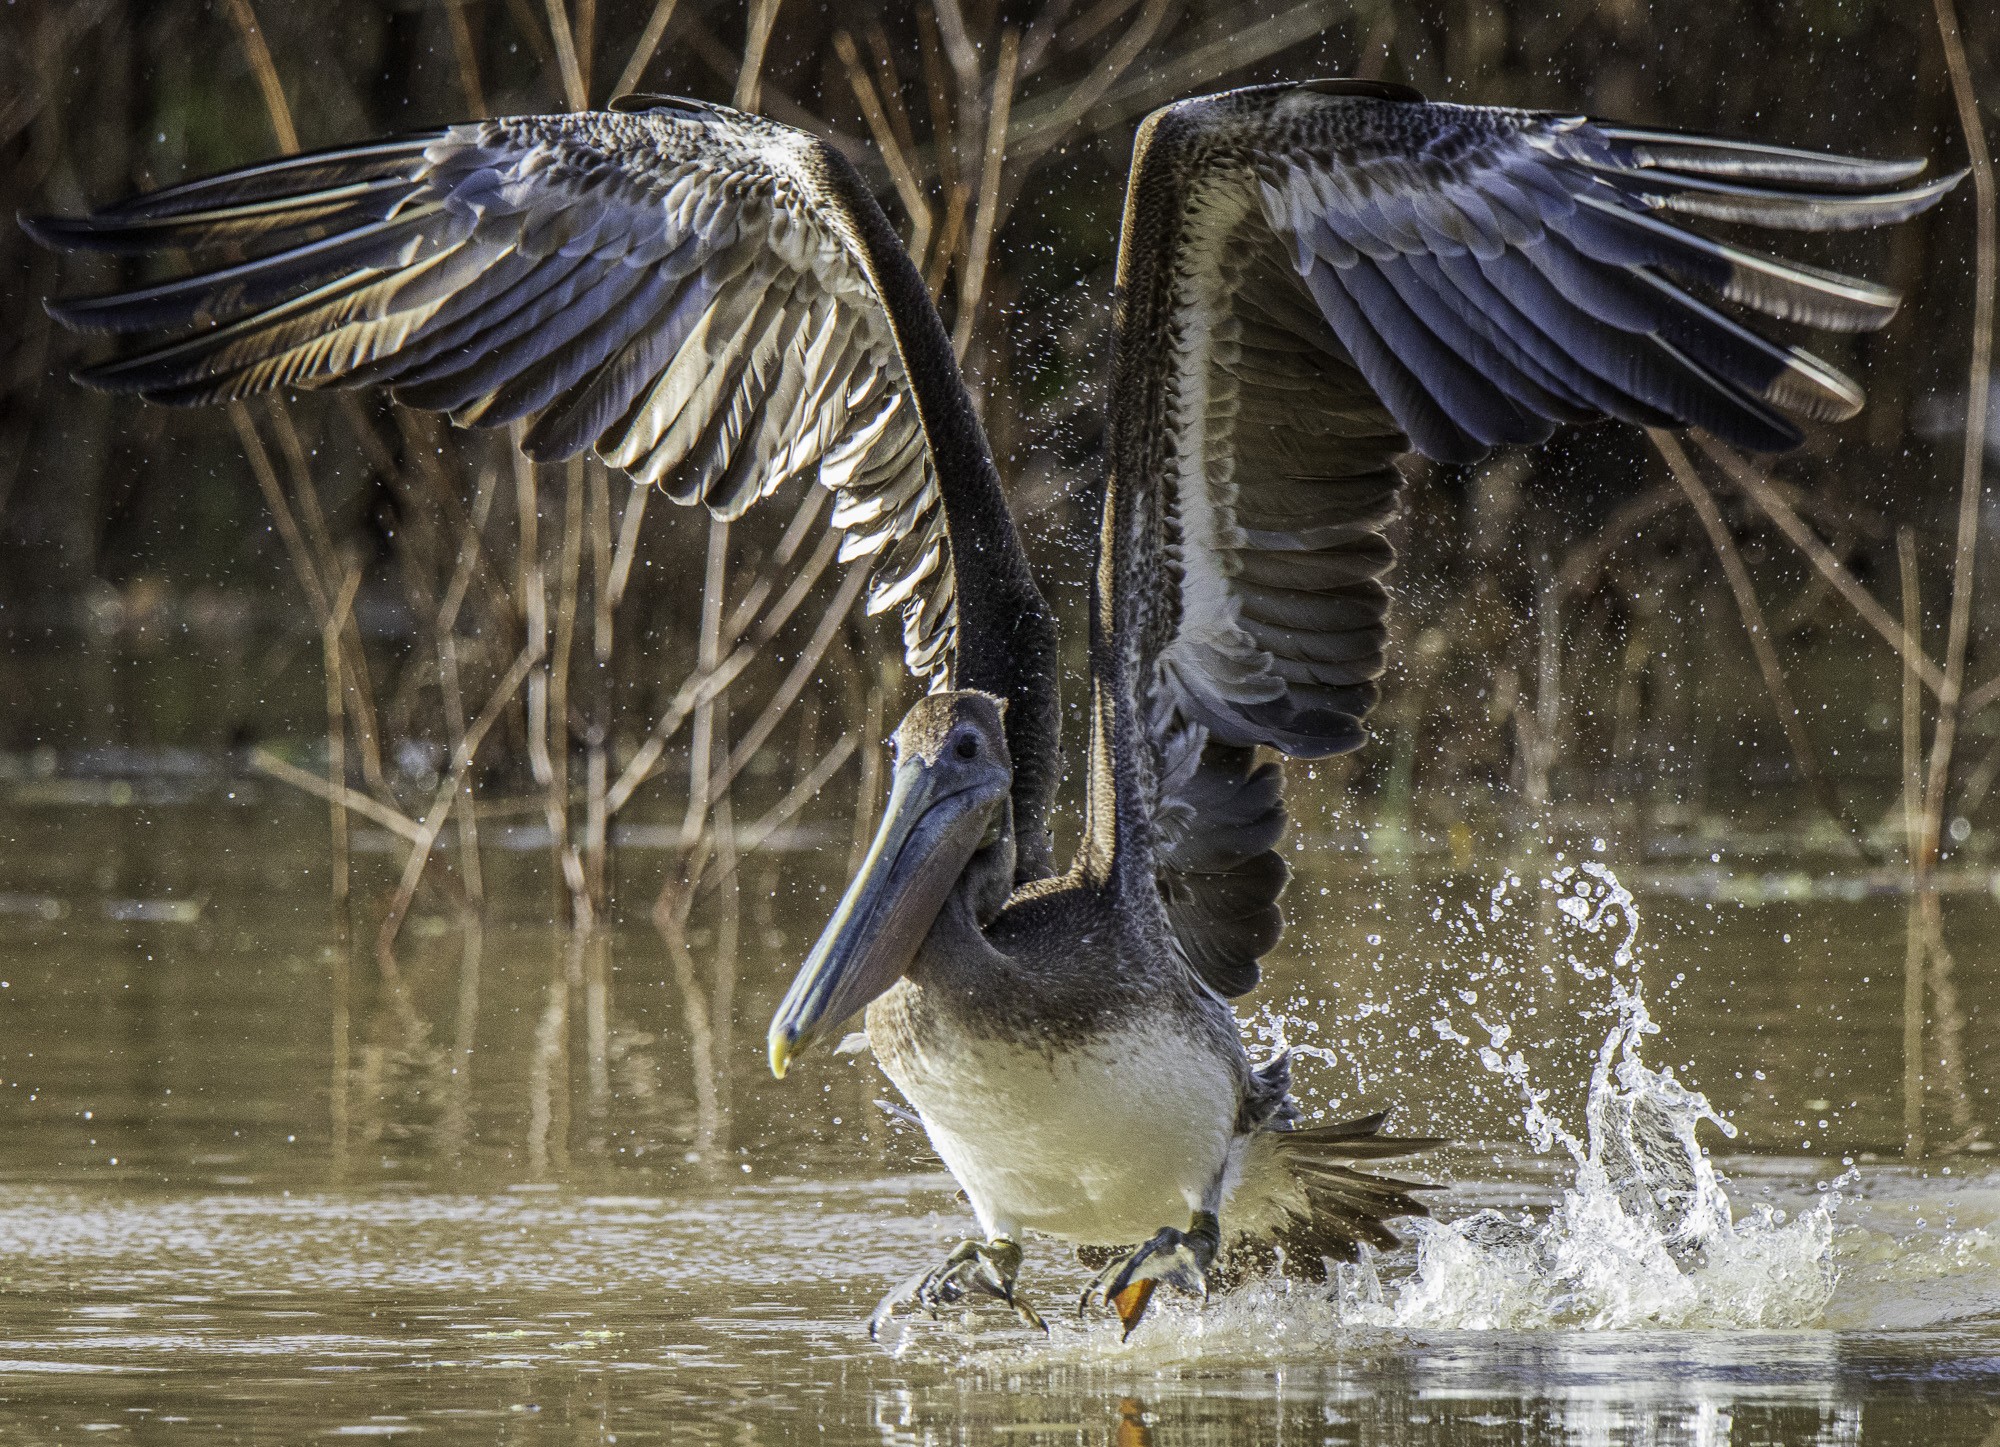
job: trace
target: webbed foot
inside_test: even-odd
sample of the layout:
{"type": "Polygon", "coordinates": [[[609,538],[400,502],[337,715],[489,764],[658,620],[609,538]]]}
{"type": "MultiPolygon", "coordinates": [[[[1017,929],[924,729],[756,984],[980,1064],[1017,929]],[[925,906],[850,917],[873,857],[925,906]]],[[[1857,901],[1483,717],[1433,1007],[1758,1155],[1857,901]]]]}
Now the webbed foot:
{"type": "Polygon", "coordinates": [[[1108,1264],[1083,1294],[1078,1307],[1081,1316],[1095,1298],[1112,1306],[1117,1313],[1127,1339],[1143,1317],[1157,1285],[1164,1282],[1190,1294],[1208,1295],[1207,1273],[1220,1247],[1219,1220],[1213,1212],[1197,1212],[1186,1232],[1166,1227],[1138,1248],[1108,1264]]]}
{"type": "Polygon", "coordinates": [[[1009,1305],[1024,1324],[1047,1332],[1046,1323],[1014,1285],[1022,1259],[1021,1247],[1008,1237],[997,1237],[989,1241],[964,1240],[938,1266],[907,1278],[882,1298],[868,1320],[869,1336],[875,1339],[881,1327],[904,1310],[921,1310],[935,1318],[940,1310],[978,1296],[992,1297],[1009,1305]]]}

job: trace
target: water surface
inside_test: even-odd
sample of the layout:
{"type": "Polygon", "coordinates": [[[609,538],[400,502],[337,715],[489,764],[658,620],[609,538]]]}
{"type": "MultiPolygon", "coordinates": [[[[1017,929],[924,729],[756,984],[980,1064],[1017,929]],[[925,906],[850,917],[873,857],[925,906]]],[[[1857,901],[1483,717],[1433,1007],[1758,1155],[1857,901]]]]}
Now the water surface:
{"type": "MultiPolygon", "coordinates": [[[[1901,908],[1893,898],[1750,905],[1643,892],[1641,948],[1621,965],[1618,929],[1580,929],[1579,861],[1644,874],[1615,850],[1426,873],[1349,856],[1308,825],[1289,938],[1249,1030],[1300,1046],[1299,1077],[1317,1109],[1394,1108],[1397,1129],[1445,1132],[1464,1144],[1424,1164],[1451,1185],[1438,1214],[1551,1212],[1570,1190],[1577,1223],[1519,1269],[1443,1235],[1330,1292],[1268,1288],[1164,1308],[1125,1344],[1107,1322],[1057,1312],[1046,1342],[995,1314],[916,1324],[871,1344],[858,1325],[881,1290],[955,1242],[970,1218],[917,1139],[874,1103],[890,1091],[866,1056],[822,1057],[779,1084],[759,1070],[761,1024],[812,931],[845,855],[789,854],[748,871],[733,1033],[695,1039],[664,951],[647,927],[617,927],[580,946],[550,927],[494,924],[475,947],[442,907],[413,919],[391,990],[365,949],[343,949],[327,926],[323,815],[265,784],[54,777],[16,782],[0,821],[0,1415],[8,1440],[293,1441],[352,1434],[448,1440],[1135,1443],[1988,1443],[2000,1418],[2000,1178],[1979,1151],[1921,1168],[1899,1165],[1901,908]],[[1660,1030],[1644,1057],[1704,1091],[1740,1134],[1700,1128],[1727,1189],[1736,1233],[1691,1254],[1590,1222],[1566,1153],[1534,1154],[1516,1082],[1480,1063],[1497,1027],[1554,1114],[1581,1137],[1586,1080],[1615,1014],[1610,986],[1636,973],[1660,1030]],[[1630,1249],[1606,1281],[1587,1270],[1630,1249]]],[[[2000,906],[1972,896],[1948,907],[1966,1005],[1963,1107],[1983,1120],[2000,1063],[1989,1022],[2000,906]]],[[[1023,1284],[1051,1309],[1082,1288],[1086,1274],[1045,1242],[1032,1251],[1023,1284]]],[[[517,919],[546,909],[546,884],[500,859],[491,886],[517,919]]],[[[642,921],[649,854],[622,863],[642,921]]],[[[394,862],[363,855],[363,896],[394,862]]]]}

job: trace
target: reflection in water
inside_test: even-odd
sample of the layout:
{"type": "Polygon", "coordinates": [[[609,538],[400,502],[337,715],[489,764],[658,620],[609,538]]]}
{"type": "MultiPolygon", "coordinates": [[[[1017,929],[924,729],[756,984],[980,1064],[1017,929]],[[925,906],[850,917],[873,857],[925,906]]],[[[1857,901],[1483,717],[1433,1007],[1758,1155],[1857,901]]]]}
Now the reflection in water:
{"type": "MultiPolygon", "coordinates": [[[[1387,885],[1301,854],[1289,951],[1274,962],[1264,1033],[1294,1041],[1305,1092],[1328,1112],[1397,1101],[1397,1128],[1452,1134],[1444,1226],[1328,1293],[1260,1285],[1207,1305],[1172,1301],[1127,1345],[1108,1322],[1059,1320],[1047,1342],[984,1314],[914,1326],[877,1348],[857,1325],[883,1285],[959,1236],[965,1212],[933,1161],[874,1104],[887,1090],[865,1055],[812,1060],[781,1085],[724,1042],[710,940],[613,925],[582,933],[413,914],[392,980],[329,940],[324,922],[323,839],[264,800],[256,810],[16,811],[0,851],[11,891],[59,905],[0,918],[0,1419],[39,1440],[99,1426],[161,1439],[457,1432],[471,1440],[1135,1443],[1982,1443],[2000,1404],[2000,1182],[1976,1155],[1925,1174],[1862,1159],[1901,1143],[1897,1014],[1903,912],[1894,901],[1735,909],[1649,899],[1641,938],[1611,877],[1565,865],[1387,885]],[[1702,1156],[1658,1151],[1710,1112],[1740,1128],[1717,1181],[1702,1156]],[[1524,1160],[1523,1085],[1579,1148],[1524,1160]],[[108,916],[94,896],[203,904],[108,916]],[[1800,1288],[1770,1310],[1736,1310],[1763,1282],[1800,1288]],[[1615,1204],[1631,1254],[1613,1255],[1615,1204]],[[1843,1156],[1858,1170],[1828,1202],[1843,1156]]],[[[778,878],[745,878],[739,1016],[766,1013],[824,908],[806,884],[844,861],[801,856],[778,878]]],[[[1995,1083],[1992,1032],[1974,1028],[1993,962],[1961,946],[1964,1073],[1976,1100],[1995,1083]]],[[[1043,1242],[1027,1265],[1053,1295],[1083,1286],[1078,1265],[1043,1242]]],[[[497,849],[484,887],[494,900],[515,889],[497,849]]],[[[1994,908],[1967,900],[1964,918],[1994,926],[1994,908]]]]}

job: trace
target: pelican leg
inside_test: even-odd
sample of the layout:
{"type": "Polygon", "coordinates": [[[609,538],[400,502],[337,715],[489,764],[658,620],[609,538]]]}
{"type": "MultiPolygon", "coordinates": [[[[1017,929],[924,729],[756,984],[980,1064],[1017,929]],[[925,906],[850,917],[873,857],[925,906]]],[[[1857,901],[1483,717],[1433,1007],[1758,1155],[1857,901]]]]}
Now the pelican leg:
{"type": "Polygon", "coordinates": [[[1137,1327],[1158,1284],[1165,1283],[1192,1294],[1207,1296],[1207,1272],[1220,1247],[1220,1222],[1214,1211],[1196,1211],[1186,1232],[1168,1226],[1128,1254],[1112,1261],[1102,1270],[1078,1302],[1080,1316],[1095,1298],[1111,1305],[1118,1314],[1126,1337],[1137,1327]]]}
{"type": "Polygon", "coordinates": [[[942,1309],[981,1295],[1006,1302],[1026,1325],[1048,1331],[1040,1314],[1014,1286],[1023,1255],[1019,1244],[1004,1235],[988,1241],[964,1240],[937,1266],[908,1278],[883,1297],[867,1321],[871,1339],[877,1336],[881,1327],[904,1310],[923,1310],[935,1319],[942,1309]]]}

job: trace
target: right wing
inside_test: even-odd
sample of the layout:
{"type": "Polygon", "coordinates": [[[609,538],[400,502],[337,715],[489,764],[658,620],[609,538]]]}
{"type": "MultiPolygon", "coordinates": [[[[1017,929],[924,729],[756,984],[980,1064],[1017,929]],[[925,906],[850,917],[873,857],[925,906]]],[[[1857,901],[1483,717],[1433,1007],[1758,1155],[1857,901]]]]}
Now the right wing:
{"type": "Polygon", "coordinates": [[[1867,161],[1532,112],[1429,103],[1403,86],[1327,81],[1259,87],[1191,100],[1155,113],[1140,130],[1127,196],[1108,436],[1111,463],[1098,602],[1090,855],[1134,892],[1158,890],[1174,944],[1213,988],[1233,995],[1256,980],[1256,959],[1276,937],[1283,861],[1269,847],[1284,823],[1277,787],[1248,761],[1258,746],[1310,758],[1357,747],[1383,671],[1399,453],[1470,462],[1498,444],[1538,444],[1560,425],[1611,416],[1654,426],[1698,425],[1745,447],[1779,450],[1801,439],[1796,418],[1845,419],[1863,402],[1855,384],[1802,350],[1769,341],[1708,298],[1823,329],[1863,330],[1887,323],[1898,298],[1877,286],[1725,244],[1676,223],[1688,217],[1788,230],[1846,229],[1896,222],[1930,207],[1958,178],[1906,187],[1923,163],[1867,161]]]}

